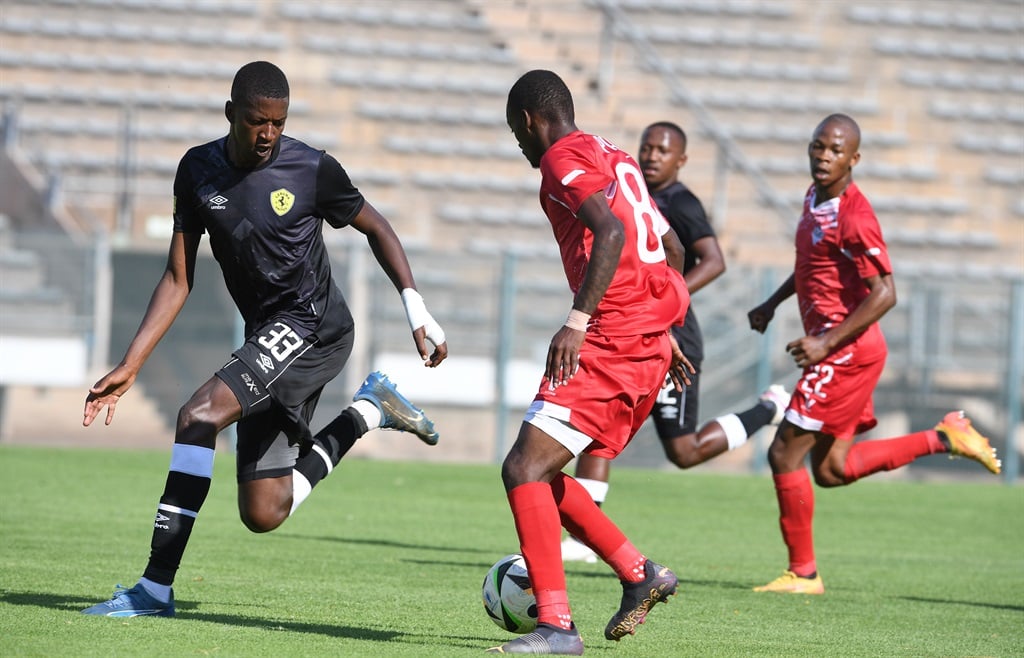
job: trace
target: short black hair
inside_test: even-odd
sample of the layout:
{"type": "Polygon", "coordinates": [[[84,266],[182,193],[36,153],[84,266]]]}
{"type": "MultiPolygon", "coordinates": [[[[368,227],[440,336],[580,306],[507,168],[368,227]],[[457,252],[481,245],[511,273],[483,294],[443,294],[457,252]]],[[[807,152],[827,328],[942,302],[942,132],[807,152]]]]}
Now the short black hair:
{"type": "Polygon", "coordinates": [[[272,63],[264,61],[255,61],[242,66],[235,75],[231,89],[231,102],[237,105],[250,105],[259,98],[282,99],[288,99],[290,94],[288,81],[282,70],[272,63]]]}
{"type": "Polygon", "coordinates": [[[575,123],[574,105],[571,93],[564,81],[556,74],[551,71],[538,69],[530,71],[522,75],[509,91],[506,112],[510,113],[526,110],[552,122],[575,123]]]}
{"type": "Polygon", "coordinates": [[[660,121],[650,124],[644,131],[645,135],[650,130],[654,128],[661,128],[676,133],[681,140],[682,146],[682,151],[685,153],[688,142],[687,136],[684,130],[680,126],[673,122],[669,121],[660,121]]]}
{"type": "Polygon", "coordinates": [[[840,113],[833,113],[824,118],[817,126],[814,133],[816,135],[827,123],[839,123],[845,125],[851,132],[851,137],[855,138],[858,146],[861,138],[861,133],[859,125],[853,118],[846,114],[840,113]]]}

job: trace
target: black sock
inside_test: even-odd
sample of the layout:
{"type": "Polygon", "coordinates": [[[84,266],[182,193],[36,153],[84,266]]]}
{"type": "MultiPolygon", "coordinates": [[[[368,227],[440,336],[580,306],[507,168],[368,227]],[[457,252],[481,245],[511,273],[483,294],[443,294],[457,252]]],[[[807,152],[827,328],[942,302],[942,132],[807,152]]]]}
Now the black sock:
{"type": "Polygon", "coordinates": [[[174,471],[169,471],[164,490],[156,515],[151,543],[151,554],[143,576],[156,583],[171,586],[199,511],[206,498],[210,488],[211,479],[174,471]]]}
{"type": "Polygon", "coordinates": [[[752,435],[762,427],[769,424],[776,413],[776,409],[774,403],[766,401],[759,401],[756,405],[749,409],[736,414],[748,436],[752,435]]]}
{"type": "Polygon", "coordinates": [[[359,413],[351,409],[346,409],[313,437],[313,442],[320,450],[313,450],[297,460],[294,468],[307,479],[311,487],[315,487],[317,483],[327,476],[360,437],[368,431],[365,421],[359,413]],[[330,467],[326,464],[324,454],[331,463],[330,467]]]}

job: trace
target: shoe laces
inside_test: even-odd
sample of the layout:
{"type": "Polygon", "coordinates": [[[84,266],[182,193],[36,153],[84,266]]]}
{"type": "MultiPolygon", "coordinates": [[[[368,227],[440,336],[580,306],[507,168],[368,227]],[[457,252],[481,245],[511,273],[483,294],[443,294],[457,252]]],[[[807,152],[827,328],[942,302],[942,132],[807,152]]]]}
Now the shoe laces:
{"type": "Polygon", "coordinates": [[[115,607],[119,607],[128,604],[130,601],[130,593],[132,588],[126,587],[121,584],[117,584],[111,598],[108,602],[108,605],[115,607]]]}

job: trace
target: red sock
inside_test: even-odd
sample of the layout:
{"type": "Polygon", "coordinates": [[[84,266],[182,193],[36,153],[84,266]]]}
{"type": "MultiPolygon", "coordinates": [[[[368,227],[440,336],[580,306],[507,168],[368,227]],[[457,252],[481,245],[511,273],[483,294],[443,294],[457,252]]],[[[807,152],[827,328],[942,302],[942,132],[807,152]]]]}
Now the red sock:
{"type": "Polygon", "coordinates": [[[638,582],[644,578],[645,556],[632,545],[621,531],[594,502],[589,494],[577,480],[562,473],[552,481],[551,488],[563,526],[575,537],[588,546],[615,571],[621,581],[638,582]]]}
{"type": "Polygon", "coordinates": [[[935,430],[927,430],[895,438],[865,441],[854,444],[847,455],[844,467],[844,478],[848,484],[878,471],[889,471],[905,465],[922,456],[946,451],[935,430]]]}
{"type": "Polygon", "coordinates": [[[814,506],[814,494],[812,485],[807,471],[802,469],[773,476],[780,513],[780,528],[789,552],[789,570],[800,576],[809,576],[816,572],[812,530],[814,506]]]}
{"type": "Polygon", "coordinates": [[[542,482],[531,482],[516,487],[507,493],[520,543],[538,605],[538,622],[566,629],[571,628],[571,615],[568,603],[565,578],[561,557],[560,547],[561,525],[551,486],[542,482]]]}

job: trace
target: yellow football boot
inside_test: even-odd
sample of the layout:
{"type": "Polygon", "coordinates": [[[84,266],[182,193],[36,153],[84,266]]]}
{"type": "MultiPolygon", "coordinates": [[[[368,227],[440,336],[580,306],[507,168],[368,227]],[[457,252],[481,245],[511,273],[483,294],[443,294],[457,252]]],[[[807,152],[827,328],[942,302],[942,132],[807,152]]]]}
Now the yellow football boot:
{"type": "Polygon", "coordinates": [[[813,578],[807,578],[798,576],[793,571],[785,570],[783,575],[763,586],[755,587],[754,592],[771,592],[816,595],[824,594],[825,590],[821,576],[817,575],[813,578]]]}
{"type": "Polygon", "coordinates": [[[963,411],[954,411],[946,414],[942,421],[935,426],[935,430],[944,434],[949,442],[951,455],[963,456],[979,462],[994,474],[999,474],[1001,470],[1001,461],[996,458],[996,450],[992,448],[988,439],[978,433],[973,427],[970,420],[966,418],[963,411]]]}

